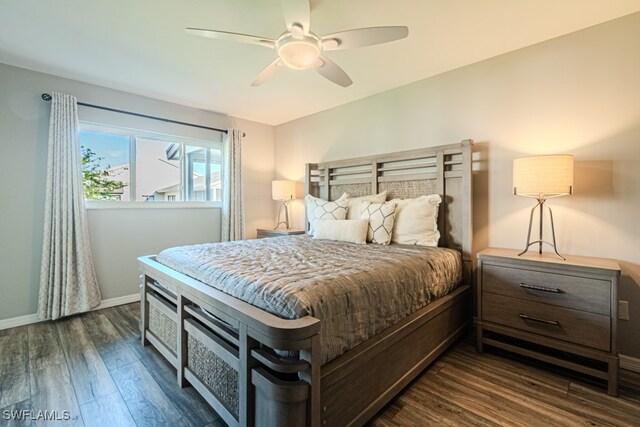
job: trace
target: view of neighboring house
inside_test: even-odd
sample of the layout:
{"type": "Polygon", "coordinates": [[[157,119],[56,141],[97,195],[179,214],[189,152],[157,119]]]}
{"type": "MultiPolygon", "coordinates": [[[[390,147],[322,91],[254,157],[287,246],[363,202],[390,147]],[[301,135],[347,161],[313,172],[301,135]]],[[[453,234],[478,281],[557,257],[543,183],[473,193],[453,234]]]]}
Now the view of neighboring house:
{"type": "Polygon", "coordinates": [[[107,172],[105,179],[121,182],[124,186],[109,193],[109,199],[127,202],[132,201],[221,201],[221,150],[197,145],[190,145],[185,142],[176,142],[136,135],[111,134],[108,128],[104,131],[83,131],[80,136],[81,144],[91,150],[95,155],[91,165],[97,165],[98,169],[107,172]]]}
{"type": "MultiPolygon", "coordinates": [[[[157,190],[151,195],[147,197],[147,200],[160,201],[176,201],[180,200],[180,184],[176,182],[176,184],[157,190]]],[[[192,188],[188,200],[193,201],[206,201],[206,177],[194,174],[192,182],[192,188]]],[[[212,196],[211,201],[217,201],[221,200],[221,180],[219,171],[211,175],[211,179],[209,188],[212,196]]]]}
{"type": "MultiPolygon", "coordinates": [[[[221,158],[220,152],[200,147],[189,146],[185,146],[185,166],[187,179],[184,183],[184,189],[185,199],[191,201],[221,201],[221,174],[220,170],[221,158]],[[205,167],[209,163],[209,168],[205,167]]],[[[146,200],[163,201],[176,201],[181,200],[181,183],[179,177],[174,184],[156,190],[152,193],[146,196],[146,200]]],[[[173,143],[165,150],[167,162],[179,162],[181,154],[181,145],[173,143]]]]}
{"type": "Polygon", "coordinates": [[[129,165],[127,164],[120,165],[108,168],[106,171],[109,177],[124,184],[125,185],[121,188],[113,191],[109,193],[110,199],[114,200],[123,201],[130,201],[130,194],[129,190],[130,180],[129,165]]]}

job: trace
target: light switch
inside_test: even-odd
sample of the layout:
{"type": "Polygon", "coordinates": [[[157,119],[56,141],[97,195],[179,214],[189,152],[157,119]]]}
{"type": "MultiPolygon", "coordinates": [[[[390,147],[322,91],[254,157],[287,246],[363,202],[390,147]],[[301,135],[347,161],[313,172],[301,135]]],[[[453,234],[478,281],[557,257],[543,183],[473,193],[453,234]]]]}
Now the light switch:
{"type": "Polygon", "coordinates": [[[623,320],[629,320],[629,310],[628,301],[619,301],[618,308],[618,319],[623,320]]]}

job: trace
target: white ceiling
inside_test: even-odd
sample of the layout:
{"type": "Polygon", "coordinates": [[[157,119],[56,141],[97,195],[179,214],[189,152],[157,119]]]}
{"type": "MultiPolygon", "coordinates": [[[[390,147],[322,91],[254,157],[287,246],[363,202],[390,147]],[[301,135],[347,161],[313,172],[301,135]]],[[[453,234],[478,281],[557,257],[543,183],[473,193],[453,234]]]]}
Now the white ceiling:
{"type": "Polygon", "coordinates": [[[0,62],[204,109],[274,125],[282,123],[504,53],[635,12],[640,10],[640,0],[311,0],[311,30],[318,35],[354,28],[388,25],[405,25],[409,27],[409,38],[384,45],[326,53],[355,81],[351,87],[343,88],[331,83],[313,71],[284,70],[259,88],[249,87],[254,78],[275,56],[275,52],[261,47],[196,37],[185,34],[183,30],[187,26],[222,30],[276,38],[285,30],[278,0],[0,0],[0,62]]]}

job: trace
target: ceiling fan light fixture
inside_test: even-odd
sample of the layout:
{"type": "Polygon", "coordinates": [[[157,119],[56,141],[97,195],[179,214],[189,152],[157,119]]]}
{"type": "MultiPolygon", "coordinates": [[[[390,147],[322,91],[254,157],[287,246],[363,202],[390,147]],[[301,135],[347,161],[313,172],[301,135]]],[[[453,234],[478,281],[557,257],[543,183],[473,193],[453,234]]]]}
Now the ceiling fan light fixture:
{"type": "Polygon", "coordinates": [[[321,49],[318,40],[311,37],[306,37],[302,39],[298,39],[291,37],[287,37],[278,42],[277,49],[278,54],[283,63],[292,69],[301,70],[314,67],[321,53],[321,49]]]}
{"type": "Polygon", "coordinates": [[[408,36],[408,28],[404,26],[389,26],[371,27],[352,29],[329,34],[319,37],[310,31],[310,4],[313,0],[282,0],[282,9],[287,30],[276,39],[218,30],[197,28],[190,27],[185,29],[188,34],[228,41],[253,44],[276,50],[278,56],[265,68],[261,71],[251,85],[258,86],[271,77],[285,65],[289,68],[296,70],[314,69],[318,73],[330,81],[342,87],[349,87],[353,82],[346,72],[328,57],[324,56],[324,52],[329,51],[356,48],[391,42],[408,36]]]}

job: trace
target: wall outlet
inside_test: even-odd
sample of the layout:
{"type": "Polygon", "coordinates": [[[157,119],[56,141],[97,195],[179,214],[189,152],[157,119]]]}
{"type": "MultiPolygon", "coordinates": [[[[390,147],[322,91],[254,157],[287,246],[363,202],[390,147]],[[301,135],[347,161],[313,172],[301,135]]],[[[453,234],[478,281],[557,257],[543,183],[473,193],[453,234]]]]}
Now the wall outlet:
{"type": "Polygon", "coordinates": [[[629,320],[629,308],[628,301],[624,301],[620,300],[618,304],[618,319],[623,320],[629,320]]]}

